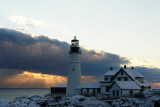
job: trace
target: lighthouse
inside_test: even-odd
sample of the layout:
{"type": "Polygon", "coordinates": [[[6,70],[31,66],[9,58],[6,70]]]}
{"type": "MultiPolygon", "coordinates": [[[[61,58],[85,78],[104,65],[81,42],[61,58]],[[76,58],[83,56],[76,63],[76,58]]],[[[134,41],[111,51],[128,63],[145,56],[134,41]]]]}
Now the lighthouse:
{"type": "Polygon", "coordinates": [[[75,36],[73,40],[71,40],[71,44],[69,52],[70,56],[69,68],[69,72],[68,77],[67,86],[66,95],[72,95],[76,94],[76,87],[81,84],[81,70],[80,61],[80,57],[81,51],[79,45],[79,40],[75,39],[77,38],[75,36]]]}

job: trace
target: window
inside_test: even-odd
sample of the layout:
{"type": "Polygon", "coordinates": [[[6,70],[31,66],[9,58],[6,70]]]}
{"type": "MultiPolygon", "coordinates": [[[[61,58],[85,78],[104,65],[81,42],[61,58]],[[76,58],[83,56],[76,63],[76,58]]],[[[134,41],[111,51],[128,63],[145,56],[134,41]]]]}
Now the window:
{"type": "Polygon", "coordinates": [[[144,80],[142,77],[142,82],[143,84],[144,80]]]}
{"type": "Polygon", "coordinates": [[[74,72],[74,67],[73,70],[74,72]]]}
{"type": "Polygon", "coordinates": [[[108,77],[105,77],[105,80],[108,81],[108,77]]]}
{"type": "Polygon", "coordinates": [[[89,89],[87,89],[87,93],[89,93],[89,89]]]}
{"type": "Polygon", "coordinates": [[[107,86],[106,87],[106,92],[109,92],[109,88],[111,87],[107,86]]]}
{"type": "Polygon", "coordinates": [[[143,78],[141,78],[139,79],[142,84],[144,82],[143,79],[143,78]]]}
{"type": "Polygon", "coordinates": [[[118,97],[119,95],[119,91],[117,89],[116,93],[118,97]]]}
{"type": "Polygon", "coordinates": [[[121,75],[123,75],[123,71],[121,71],[121,75]]]}
{"type": "Polygon", "coordinates": [[[76,46],[76,42],[72,42],[72,46],[76,46]]]}
{"type": "Polygon", "coordinates": [[[115,90],[113,90],[113,96],[115,96],[115,90]]]}
{"type": "Polygon", "coordinates": [[[99,89],[98,87],[97,92],[100,93],[100,88],[99,89]]]}
{"type": "Polygon", "coordinates": [[[128,79],[128,78],[124,78],[126,82],[128,79]]]}
{"type": "Polygon", "coordinates": [[[121,78],[118,78],[118,81],[121,81],[121,78]]]}
{"type": "Polygon", "coordinates": [[[111,77],[111,81],[113,81],[113,77],[111,77]]]}
{"type": "Polygon", "coordinates": [[[130,91],[130,95],[133,95],[133,91],[131,89],[130,91]]]}
{"type": "Polygon", "coordinates": [[[95,89],[93,89],[93,93],[95,93],[95,89]]]}

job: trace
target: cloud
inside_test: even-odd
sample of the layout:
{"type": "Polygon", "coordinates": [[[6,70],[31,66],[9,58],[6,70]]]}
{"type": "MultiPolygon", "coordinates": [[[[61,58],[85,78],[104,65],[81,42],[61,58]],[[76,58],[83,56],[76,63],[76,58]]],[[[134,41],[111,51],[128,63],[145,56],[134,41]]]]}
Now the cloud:
{"type": "MultiPolygon", "coordinates": [[[[31,37],[31,36],[14,30],[8,29],[0,29],[0,42],[1,50],[0,59],[1,57],[0,64],[0,68],[19,69],[30,71],[35,71],[48,74],[67,75],[68,73],[68,69],[69,55],[68,53],[70,45],[68,43],[59,41],[55,39],[49,39],[48,37],[44,36],[31,37]]],[[[84,48],[82,48],[81,63],[82,61],[82,74],[84,75],[89,74],[87,75],[93,74],[91,75],[103,74],[107,66],[119,66],[120,64],[129,63],[129,61],[117,55],[101,51],[101,52],[97,53],[97,52],[93,50],[89,51],[84,48]]]]}
{"type": "MultiPolygon", "coordinates": [[[[67,79],[67,77],[66,76],[52,75],[48,74],[36,73],[25,71],[24,71],[19,74],[11,75],[4,78],[0,78],[1,81],[4,81],[2,82],[1,83],[0,88],[5,88],[3,87],[8,88],[48,88],[54,85],[62,83],[66,83],[67,79]]],[[[2,71],[3,70],[0,70],[0,74],[2,71]]],[[[0,77],[2,76],[1,74],[0,77]]]]}
{"type": "Polygon", "coordinates": [[[155,83],[160,82],[160,69],[158,68],[154,68],[142,67],[138,66],[136,67],[135,67],[137,71],[139,71],[145,78],[148,82],[150,82],[155,83]]]}
{"type": "Polygon", "coordinates": [[[43,21],[38,19],[30,18],[18,15],[12,15],[10,16],[9,17],[9,21],[10,21],[16,26],[16,30],[19,31],[26,33],[31,32],[34,30],[34,32],[37,31],[43,32],[47,31],[46,34],[48,34],[48,32],[53,31],[52,34],[59,35],[63,35],[70,34],[68,35],[72,34],[68,28],[63,25],[58,25],[54,24],[54,26],[52,23],[52,25],[49,23],[47,23],[43,21]],[[47,29],[51,29],[49,30],[47,29]]]}
{"type": "Polygon", "coordinates": [[[119,55],[109,53],[102,51],[97,52],[93,50],[89,50],[91,51],[83,49],[82,50],[82,55],[81,59],[82,71],[86,73],[84,74],[91,75],[89,74],[96,75],[103,75],[109,67],[113,67],[116,68],[120,67],[120,65],[124,64],[128,64],[129,62],[128,60],[123,57],[117,56],[119,55]]]}
{"type": "MultiPolygon", "coordinates": [[[[67,76],[68,72],[69,60],[69,53],[68,53],[70,46],[71,45],[66,42],[60,41],[56,39],[51,39],[43,35],[39,36],[32,37],[31,35],[20,32],[15,30],[0,28],[0,80],[4,82],[5,81],[10,77],[14,77],[15,79],[17,75],[23,74],[24,71],[27,71],[31,73],[39,73],[49,75],[56,75],[64,77],[67,76]]],[[[82,52],[81,57],[81,61],[82,75],[86,77],[86,76],[90,76],[94,78],[92,79],[95,81],[99,80],[96,78],[104,74],[111,66],[115,69],[119,69],[122,65],[127,64],[131,64],[129,60],[124,57],[114,54],[102,51],[88,50],[83,47],[81,47],[82,52]]],[[[135,69],[141,73],[149,82],[155,83],[160,82],[159,77],[160,73],[160,69],[156,68],[152,68],[139,66],[136,66],[135,69]]],[[[47,87],[45,86],[41,85],[43,86],[41,87],[47,87]]],[[[85,78],[83,79],[87,81],[85,78]]],[[[20,86],[20,83],[19,85],[16,86],[20,86]]]]}
{"type": "Polygon", "coordinates": [[[159,88],[160,87],[160,83],[151,83],[149,84],[153,87],[151,88],[159,88]]]}
{"type": "Polygon", "coordinates": [[[131,63],[130,67],[131,66],[135,65],[133,66],[139,66],[151,68],[160,68],[160,63],[158,62],[151,61],[149,60],[145,60],[133,58],[126,58],[131,62],[130,65],[131,63]]]}
{"type": "Polygon", "coordinates": [[[44,22],[40,20],[31,18],[27,18],[22,16],[14,15],[10,16],[9,15],[9,20],[14,23],[17,27],[17,30],[20,31],[26,32],[30,29],[34,27],[37,27],[45,25],[44,24],[44,22]]]}
{"type": "Polygon", "coordinates": [[[43,21],[31,18],[27,18],[22,16],[18,16],[14,15],[15,16],[9,16],[10,21],[11,21],[19,26],[23,25],[26,26],[41,26],[45,23],[43,21]]]}
{"type": "MultiPolygon", "coordinates": [[[[0,88],[5,88],[3,87],[8,88],[48,88],[57,84],[67,83],[67,76],[54,75],[48,74],[36,73],[27,71],[23,71],[20,73],[12,75],[8,74],[7,75],[8,76],[4,76],[5,74],[3,73],[10,71],[9,73],[12,73],[10,72],[15,70],[11,69],[13,70],[5,69],[0,69],[0,79],[1,83],[0,88]],[[1,78],[4,77],[6,78],[1,78]]],[[[85,82],[90,82],[92,81],[96,82],[99,80],[96,77],[92,76],[82,76],[82,83],[85,82]]]]}

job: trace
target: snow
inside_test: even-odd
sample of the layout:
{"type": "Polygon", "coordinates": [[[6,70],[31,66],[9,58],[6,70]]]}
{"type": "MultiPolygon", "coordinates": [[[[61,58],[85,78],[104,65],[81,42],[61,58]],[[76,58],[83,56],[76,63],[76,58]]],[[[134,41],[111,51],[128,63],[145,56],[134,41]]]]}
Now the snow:
{"type": "Polygon", "coordinates": [[[135,80],[137,83],[138,84],[141,86],[148,87],[150,86],[148,82],[144,79],[143,82],[139,82],[138,80],[135,80]]]}
{"type": "Polygon", "coordinates": [[[11,107],[9,106],[14,107],[39,107],[41,106],[46,107],[50,106],[51,107],[55,106],[58,107],[76,107],[74,106],[79,107],[110,107],[110,105],[104,101],[100,100],[99,100],[95,97],[87,97],[80,95],[70,96],[72,97],[64,96],[65,97],[59,96],[43,95],[34,95],[36,96],[28,97],[26,96],[18,97],[13,101],[7,100],[3,99],[5,100],[0,100],[0,107],[11,107]]]}
{"type": "Polygon", "coordinates": [[[142,77],[143,78],[143,76],[135,70],[133,69],[122,69],[127,72],[126,73],[130,75],[130,77],[131,77],[136,81],[138,85],[146,87],[149,87],[150,86],[148,82],[144,79],[143,80],[143,82],[139,82],[139,81],[135,79],[138,77],[142,77]]]}
{"type": "Polygon", "coordinates": [[[104,99],[102,100],[101,98],[101,100],[97,98],[92,96],[88,97],[82,96],[83,95],[78,95],[67,97],[69,96],[54,96],[47,94],[49,95],[35,95],[30,97],[26,96],[23,96],[15,98],[16,99],[12,101],[4,99],[2,100],[0,100],[0,107],[42,107],[40,106],[47,107],[68,107],[112,107],[150,107],[160,107],[160,93],[160,89],[150,89],[143,92],[152,92],[153,94],[149,96],[141,95],[133,97],[122,97],[118,99],[110,99],[113,101],[111,105],[107,104],[104,99]],[[157,93],[158,91],[159,93],[157,93]]]}
{"type": "Polygon", "coordinates": [[[143,91],[143,93],[145,97],[149,97],[155,95],[160,95],[160,88],[152,88],[154,89],[150,89],[143,91]]]}
{"type": "Polygon", "coordinates": [[[117,99],[112,102],[112,106],[115,107],[160,107],[160,93],[160,89],[147,89],[149,90],[145,90],[141,95],[130,98],[128,97],[122,97],[119,99],[117,99]],[[157,93],[158,91],[159,93],[157,93]]]}
{"type": "Polygon", "coordinates": [[[66,102],[71,104],[67,105],[67,107],[69,106],[70,107],[76,107],[74,106],[78,107],[76,106],[81,107],[109,107],[111,106],[104,101],[98,100],[94,97],[86,97],[79,95],[75,95],[77,96],[67,97],[69,98],[66,97],[61,100],[60,103],[62,105],[66,104],[66,102]]]}
{"type": "Polygon", "coordinates": [[[122,69],[124,70],[134,79],[137,77],[143,77],[140,73],[133,69],[122,69]]]}
{"type": "Polygon", "coordinates": [[[65,87],[65,89],[67,85],[65,84],[57,84],[59,85],[55,85],[50,88],[59,88],[62,87],[60,88],[65,87]]]}
{"type": "Polygon", "coordinates": [[[121,89],[139,89],[137,90],[141,89],[139,85],[134,81],[115,81],[121,89]]]}
{"type": "Polygon", "coordinates": [[[152,96],[148,98],[143,97],[145,98],[141,98],[135,97],[131,98],[123,97],[119,99],[113,101],[112,104],[113,107],[160,107],[160,96],[152,96]]]}
{"type": "Polygon", "coordinates": [[[116,74],[119,70],[110,70],[103,75],[107,76],[111,76],[116,74]]]}
{"type": "Polygon", "coordinates": [[[88,88],[100,88],[100,83],[96,82],[86,82],[83,84],[81,84],[77,86],[77,89],[88,88]]]}
{"type": "MultiPolygon", "coordinates": [[[[137,77],[143,77],[140,73],[133,69],[122,69],[125,71],[134,79],[137,77]]],[[[110,70],[103,75],[107,76],[113,76],[120,70],[110,70]]]]}
{"type": "Polygon", "coordinates": [[[11,101],[6,99],[2,99],[4,100],[0,100],[0,107],[6,107],[10,105],[11,101]]]}

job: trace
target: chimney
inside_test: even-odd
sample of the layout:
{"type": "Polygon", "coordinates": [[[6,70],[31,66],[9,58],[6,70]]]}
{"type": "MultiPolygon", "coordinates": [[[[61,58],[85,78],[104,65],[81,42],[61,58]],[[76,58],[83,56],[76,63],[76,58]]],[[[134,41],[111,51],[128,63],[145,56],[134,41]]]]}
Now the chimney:
{"type": "Polygon", "coordinates": [[[110,67],[110,70],[113,70],[113,67],[110,67]]]}
{"type": "Polygon", "coordinates": [[[135,67],[131,67],[132,71],[134,68],[135,67]]]}
{"type": "Polygon", "coordinates": [[[126,69],[126,65],[124,65],[124,69],[126,69]]]}

